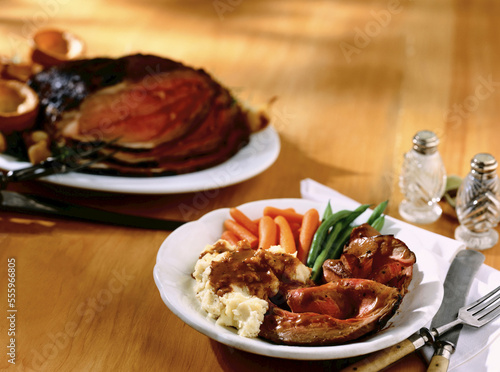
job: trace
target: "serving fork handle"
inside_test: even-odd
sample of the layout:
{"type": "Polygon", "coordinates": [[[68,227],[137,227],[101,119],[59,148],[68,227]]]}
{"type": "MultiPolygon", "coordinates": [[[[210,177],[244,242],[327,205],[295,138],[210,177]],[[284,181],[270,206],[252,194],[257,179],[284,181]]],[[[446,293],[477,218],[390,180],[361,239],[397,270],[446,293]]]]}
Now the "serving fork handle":
{"type": "Polygon", "coordinates": [[[59,162],[56,162],[54,158],[49,158],[49,159],[39,164],[16,170],[11,170],[7,172],[0,172],[0,190],[6,189],[9,183],[14,182],[27,181],[43,177],[49,175],[57,173],[65,173],[67,170],[67,166],[59,162]]]}
{"type": "Polygon", "coordinates": [[[426,328],[422,328],[420,331],[414,334],[407,339],[400,342],[390,347],[377,352],[341,370],[341,372],[376,372],[381,370],[424,346],[426,343],[433,342],[434,338],[431,332],[426,328]]]}
{"type": "Polygon", "coordinates": [[[108,158],[118,152],[118,149],[113,149],[110,153],[99,155],[99,151],[115,143],[118,139],[107,142],[97,143],[88,149],[84,149],[79,152],[72,150],[72,152],[63,156],[52,156],[41,162],[25,168],[3,172],[0,169],[0,190],[5,190],[7,186],[10,182],[16,182],[34,180],[46,176],[57,174],[63,174],[74,171],[79,171],[108,158]],[[91,159],[86,158],[96,155],[91,159]]]}

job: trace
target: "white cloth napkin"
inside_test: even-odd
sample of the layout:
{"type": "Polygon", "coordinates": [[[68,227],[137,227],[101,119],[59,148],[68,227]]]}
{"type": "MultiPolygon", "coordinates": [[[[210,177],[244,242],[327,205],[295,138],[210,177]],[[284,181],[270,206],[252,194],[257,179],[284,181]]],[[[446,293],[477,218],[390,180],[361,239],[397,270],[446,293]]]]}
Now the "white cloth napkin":
{"type": "MultiPolygon", "coordinates": [[[[464,326],[460,334],[456,349],[450,361],[449,371],[458,372],[500,372],[500,317],[479,329],[472,327],[464,326]]],[[[444,258],[443,262],[447,262],[448,266],[443,268],[441,277],[443,281],[449,266],[452,260],[458,251],[465,248],[460,242],[433,233],[404,222],[395,220],[387,216],[387,220],[397,221],[398,225],[418,236],[424,241],[426,236],[433,236],[430,240],[438,242],[428,249],[444,258]]],[[[359,203],[334,190],[311,179],[303,179],[300,184],[301,196],[305,199],[326,203],[329,199],[334,209],[336,203],[341,204],[344,208],[357,207],[359,203]]],[[[484,264],[480,268],[471,286],[466,303],[472,302],[500,285],[500,272],[484,264]]],[[[423,350],[423,355],[429,359],[433,352],[432,347],[426,346],[423,350]]]]}

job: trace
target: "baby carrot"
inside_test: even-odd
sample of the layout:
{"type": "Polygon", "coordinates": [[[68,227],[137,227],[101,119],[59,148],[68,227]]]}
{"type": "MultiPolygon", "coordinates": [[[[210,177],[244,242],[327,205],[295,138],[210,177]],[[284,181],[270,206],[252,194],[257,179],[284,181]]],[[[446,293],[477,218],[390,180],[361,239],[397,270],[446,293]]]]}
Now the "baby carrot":
{"type": "Polygon", "coordinates": [[[288,222],[284,216],[278,215],[280,216],[275,217],[274,221],[278,227],[279,233],[279,243],[284,250],[288,253],[292,254],[296,252],[296,246],[292,231],[288,222]]]}
{"type": "Polygon", "coordinates": [[[232,219],[227,219],[224,223],[224,228],[232,232],[237,236],[239,240],[245,240],[249,243],[252,248],[256,248],[258,244],[258,238],[244,227],[235,221],[231,220],[232,219]]]}
{"type": "Polygon", "coordinates": [[[239,209],[235,208],[231,208],[229,212],[230,212],[231,217],[238,223],[244,227],[249,231],[256,236],[258,236],[259,231],[258,230],[258,225],[255,223],[242,212],[239,209]]]}
{"type": "Polygon", "coordinates": [[[301,228],[301,224],[294,222],[289,222],[290,227],[292,231],[293,232],[297,232],[301,228]]]}
{"type": "Polygon", "coordinates": [[[222,233],[221,238],[222,239],[228,241],[230,244],[235,245],[237,244],[239,240],[237,236],[232,232],[228,230],[226,230],[222,233]]]}
{"type": "Polygon", "coordinates": [[[299,241],[300,229],[301,225],[297,223],[293,222],[290,222],[292,223],[289,223],[294,239],[296,246],[297,248],[298,246],[299,241]]]}
{"type": "Polygon", "coordinates": [[[302,223],[303,215],[301,214],[288,209],[280,209],[275,207],[269,206],[268,206],[264,208],[263,214],[269,216],[273,218],[275,218],[278,216],[282,216],[290,223],[297,223],[301,224],[302,223]]]}
{"type": "Polygon", "coordinates": [[[260,219],[259,226],[259,248],[268,249],[269,247],[277,244],[277,228],[276,224],[272,218],[268,216],[264,216],[260,219]]]}
{"type": "Polygon", "coordinates": [[[305,213],[300,230],[299,241],[298,250],[297,248],[298,253],[297,258],[305,264],[307,259],[312,240],[320,222],[319,219],[319,214],[316,209],[312,208],[305,213]]]}

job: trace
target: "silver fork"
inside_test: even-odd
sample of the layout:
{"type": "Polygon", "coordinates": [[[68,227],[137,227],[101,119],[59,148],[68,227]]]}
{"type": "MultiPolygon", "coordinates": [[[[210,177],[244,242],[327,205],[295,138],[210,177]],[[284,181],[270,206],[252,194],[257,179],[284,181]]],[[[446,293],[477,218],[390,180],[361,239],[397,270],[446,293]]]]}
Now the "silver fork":
{"type": "Polygon", "coordinates": [[[341,370],[340,372],[368,372],[379,371],[407,355],[413,352],[427,344],[433,344],[439,336],[449,331],[454,327],[460,324],[464,324],[476,327],[480,327],[486,324],[500,315],[500,286],[476,301],[459,309],[458,315],[457,319],[440,327],[434,328],[430,331],[424,327],[407,339],[400,342],[393,346],[373,354],[362,360],[356,362],[341,370]]]}
{"type": "Polygon", "coordinates": [[[96,155],[101,150],[113,142],[100,143],[78,152],[72,150],[71,153],[53,157],[50,157],[38,164],[17,170],[13,170],[6,172],[0,172],[0,190],[5,189],[9,183],[14,182],[28,181],[55,174],[63,174],[84,169],[113,155],[117,150],[105,155],[101,155],[88,160],[86,158],[96,155]]]}
{"type": "Polygon", "coordinates": [[[478,328],[486,324],[500,315],[500,286],[499,286],[486,295],[474,302],[459,309],[458,316],[456,320],[442,326],[435,328],[431,331],[434,337],[438,337],[460,324],[464,324],[478,328]]]}

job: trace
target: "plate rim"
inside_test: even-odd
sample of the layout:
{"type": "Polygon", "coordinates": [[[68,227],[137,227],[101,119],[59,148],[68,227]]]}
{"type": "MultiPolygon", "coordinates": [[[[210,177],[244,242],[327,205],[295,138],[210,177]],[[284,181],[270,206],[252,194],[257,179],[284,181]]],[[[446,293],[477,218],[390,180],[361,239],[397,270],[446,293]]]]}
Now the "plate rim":
{"type": "MultiPolygon", "coordinates": [[[[189,318],[172,301],[172,296],[169,297],[162,281],[161,264],[169,239],[175,231],[164,240],[159,249],[153,271],[154,281],[166,306],[180,319],[189,326],[208,337],[229,346],[256,354],[272,357],[302,360],[323,360],[358,356],[383,349],[405,339],[431,320],[438,309],[443,297],[443,284],[436,273],[435,280],[430,282],[436,286],[437,294],[433,303],[425,306],[424,308],[430,307],[416,329],[409,324],[400,329],[400,334],[396,336],[388,330],[384,333],[378,332],[374,337],[380,336],[381,346],[377,347],[370,344],[373,338],[344,345],[324,346],[299,346],[277,345],[264,340],[257,339],[261,345],[255,345],[246,338],[237,335],[235,331],[231,329],[231,334],[221,331],[227,327],[215,328],[211,326],[207,329],[208,325],[189,318]],[[354,345],[357,350],[352,350],[354,345]]],[[[310,206],[323,206],[327,204],[304,199],[284,198],[277,199],[266,199],[243,204],[237,207],[243,209],[253,205],[278,202],[278,206],[293,202],[303,203],[310,206]]],[[[229,208],[222,208],[210,212],[198,219],[180,227],[177,232],[191,228],[190,224],[201,223],[219,214],[229,215],[229,208]]],[[[431,258],[437,257],[434,253],[421,247],[421,250],[431,258]]],[[[212,322],[207,316],[205,320],[212,322]]],[[[393,222],[398,220],[388,218],[393,222]]]]}
{"type": "MultiPolygon", "coordinates": [[[[279,135],[275,128],[271,125],[258,132],[251,134],[249,143],[238,151],[235,155],[220,164],[203,170],[179,175],[150,177],[136,177],[114,176],[80,173],[72,173],[47,176],[38,180],[51,184],[87,190],[131,194],[171,194],[195,192],[230,186],[250,179],[267,170],[277,159],[281,150],[281,143],[279,135]],[[240,173],[236,170],[240,167],[240,173]]],[[[7,154],[0,154],[0,169],[15,170],[32,165],[27,162],[22,162],[7,154]]]]}

